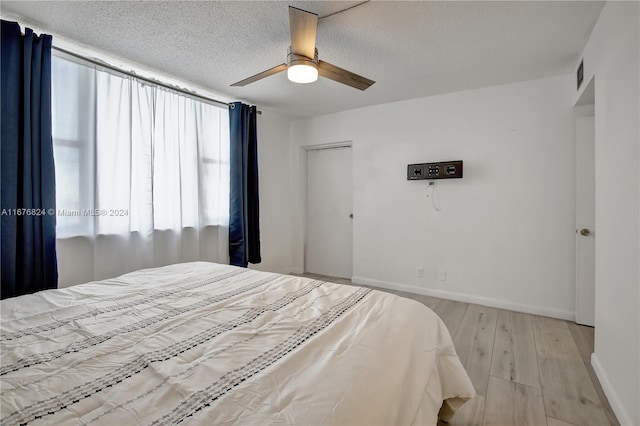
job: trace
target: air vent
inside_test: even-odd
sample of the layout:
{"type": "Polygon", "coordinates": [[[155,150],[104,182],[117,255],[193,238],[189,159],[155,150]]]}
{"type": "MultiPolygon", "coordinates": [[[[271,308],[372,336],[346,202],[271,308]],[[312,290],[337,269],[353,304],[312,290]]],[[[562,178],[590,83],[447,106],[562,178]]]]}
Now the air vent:
{"type": "Polygon", "coordinates": [[[579,90],[583,81],[584,77],[584,60],[581,60],[580,64],[577,70],[577,90],[579,90]]]}

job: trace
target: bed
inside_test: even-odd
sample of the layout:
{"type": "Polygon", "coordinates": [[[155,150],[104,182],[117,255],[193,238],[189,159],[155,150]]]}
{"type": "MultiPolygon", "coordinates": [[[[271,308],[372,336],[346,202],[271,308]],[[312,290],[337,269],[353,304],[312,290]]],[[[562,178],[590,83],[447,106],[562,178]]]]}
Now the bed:
{"type": "Polygon", "coordinates": [[[446,421],[462,403],[476,394],[456,354],[446,327],[436,314],[418,302],[370,289],[204,262],[192,262],[138,271],[115,278],[3,300],[1,304],[0,355],[1,425],[40,424],[55,425],[212,424],[381,425],[437,424],[438,413],[446,421]]]}

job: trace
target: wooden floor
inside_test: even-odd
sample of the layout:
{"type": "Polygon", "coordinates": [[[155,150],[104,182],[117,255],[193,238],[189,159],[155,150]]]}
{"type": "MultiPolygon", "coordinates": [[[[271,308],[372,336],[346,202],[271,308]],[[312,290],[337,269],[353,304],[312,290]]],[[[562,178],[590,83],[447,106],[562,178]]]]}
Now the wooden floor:
{"type": "MultiPolygon", "coordinates": [[[[494,425],[602,426],[619,424],[615,417],[590,364],[590,358],[593,348],[594,330],[571,322],[413,294],[383,289],[377,289],[419,301],[436,312],[446,325],[452,337],[456,350],[474,385],[478,396],[461,407],[449,424],[453,426],[494,425]]],[[[348,280],[309,274],[305,276],[351,285],[348,280]]]]}

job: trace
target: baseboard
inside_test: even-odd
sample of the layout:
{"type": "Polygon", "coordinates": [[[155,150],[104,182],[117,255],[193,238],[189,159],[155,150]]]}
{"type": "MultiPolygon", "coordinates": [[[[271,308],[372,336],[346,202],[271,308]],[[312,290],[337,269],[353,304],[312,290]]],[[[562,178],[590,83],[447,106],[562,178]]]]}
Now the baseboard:
{"type": "Polygon", "coordinates": [[[289,267],[289,272],[286,273],[291,274],[303,274],[304,272],[303,268],[295,267],[289,267]]]}
{"type": "Polygon", "coordinates": [[[621,426],[630,426],[634,424],[629,414],[625,409],[612,385],[609,381],[599,360],[595,353],[591,353],[591,364],[603,390],[621,426]]]}
{"type": "Polygon", "coordinates": [[[500,299],[488,298],[479,296],[464,294],[438,289],[431,289],[405,284],[382,281],[362,277],[352,276],[353,283],[418,294],[467,303],[472,303],[502,309],[556,318],[571,321],[575,321],[575,316],[574,312],[546,308],[539,306],[519,304],[500,299]]]}

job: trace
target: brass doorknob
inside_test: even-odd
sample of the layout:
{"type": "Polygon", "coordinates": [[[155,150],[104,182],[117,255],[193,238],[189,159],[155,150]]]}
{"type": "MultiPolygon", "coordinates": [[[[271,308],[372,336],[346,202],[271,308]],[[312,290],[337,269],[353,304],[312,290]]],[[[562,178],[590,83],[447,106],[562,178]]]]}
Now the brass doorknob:
{"type": "Polygon", "coordinates": [[[583,236],[589,236],[590,234],[590,230],[586,228],[584,228],[580,230],[580,234],[583,236]]]}

